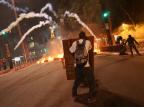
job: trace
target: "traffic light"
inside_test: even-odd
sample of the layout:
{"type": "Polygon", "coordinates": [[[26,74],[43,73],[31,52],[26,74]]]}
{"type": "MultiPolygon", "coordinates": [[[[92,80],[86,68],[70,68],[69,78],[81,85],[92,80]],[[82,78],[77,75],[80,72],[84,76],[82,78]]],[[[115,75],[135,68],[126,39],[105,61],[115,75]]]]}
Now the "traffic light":
{"type": "Polygon", "coordinates": [[[108,20],[110,16],[110,11],[107,10],[102,13],[102,17],[104,21],[108,21],[108,20]]]}
{"type": "Polygon", "coordinates": [[[6,32],[4,31],[2,31],[2,35],[6,35],[6,32]]]}
{"type": "Polygon", "coordinates": [[[1,30],[1,35],[6,39],[8,36],[8,32],[2,31],[1,30]]]}

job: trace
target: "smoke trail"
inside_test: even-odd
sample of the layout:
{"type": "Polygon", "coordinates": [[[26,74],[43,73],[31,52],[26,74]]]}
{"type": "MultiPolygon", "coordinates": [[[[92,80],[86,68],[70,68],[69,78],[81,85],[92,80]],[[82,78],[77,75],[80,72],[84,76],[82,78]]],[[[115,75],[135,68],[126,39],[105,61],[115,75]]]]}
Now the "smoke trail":
{"type": "Polygon", "coordinates": [[[52,18],[46,14],[44,13],[40,13],[42,14],[38,13],[30,12],[31,13],[26,13],[28,14],[24,13],[20,14],[19,18],[17,18],[17,20],[13,22],[5,29],[0,32],[8,32],[12,30],[12,28],[13,28],[18,25],[19,22],[20,24],[20,20],[21,21],[26,18],[26,19],[33,18],[37,17],[40,18],[42,17],[48,19],[46,20],[52,21],[52,18]]]}
{"type": "Polygon", "coordinates": [[[36,29],[46,25],[51,23],[50,22],[49,20],[45,21],[40,21],[40,23],[38,25],[34,26],[27,31],[22,37],[21,39],[17,44],[14,49],[15,51],[17,49],[26,37],[26,36],[36,29]]]}
{"type": "Polygon", "coordinates": [[[53,22],[52,17],[50,17],[45,13],[43,13],[48,7],[50,11],[57,17],[56,13],[54,12],[56,11],[53,11],[52,5],[49,3],[47,4],[41,9],[40,13],[36,13],[38,14],[36,15],[37,14],[31,15],[29,16],[33,16],[37,15],[36,16],[40,17],[41,16],[46,18],[47,19],[44,23],[44,21],[39,23],[39,24],[34,26],[27,31],[22,37],[18,43],[15,47],[14,50],[16,50],[20,45],[29,33],[30,33],[38,28],[39,28],[47,24],[50,24],[51,26],[55,26],[55,24],[57,23],[53,22]]]}
{"type": "Polygon", "coordinates": [[[16,7],[14,9],[14,6],[8,2],[4,0],[0,0],[0,4],[6,5],[8,7],[13,10],[15,9],[15,10],[19,12],[26,13],[28,9],[29,8],[24,9],[16,7]]]}
{"type": "Polygon", "coordinates": [[[82,21],[81,20],[79,16],[75,13],[70,13],[69,11],[65,11],[64,16],[65,17],[66,16],[75,18],[79,23],[80,24],[87,29],[90,33],[90,34],[96,38],[95,34],[94,34],[90,28],[82,21]]]}
{"type": "MultiPolygon", "coordinates": [[[[51,19],[53,18],[49,16],[45,13],[43,13],[48,7],[49,9],[54,15],[55,16],[57,17],[57,15],[55,11],[53,9],[51,4],[50,3],[46,4],[41,10],[40,13],[34,13],[32,12],[28,14],[30,15],[26,14],[22,14],[19,16],[23,16],[18,19],[16,20],[18,21],[14,22],[14,24],[12,23],[10,27],[8,28],[12,28],[14,26],[15,23],[15,26],[18,24],[16,23],[18,23],[25,18],[38,17],[43,17],[47,19],[46,21],[42,21],[37,25],[34,26],[27,31],[22,37],[18,43],[15,47],[14,50],[16,50],[20,45],[26,37],[29,33],[30,35],[30,33],[38,28],[39,28],[47,24],[50,24],[51,26],[55,26],[56,23],[51,19]]],[[[51,30],[53,30],[52,28],[51,30]]]]}
{"type": "Polygon", "coordinates": [[[40,13],[43,13],[48,7],[49,11],[51,11],[54,15],[56,17],[58,17],[56,13],[53,9],[53,7],[51,3],[47,3],[41,10],[40,13]]]}
{"type": "Polygon", "coordinates": [[[16,50],[24,40],[26,37],[28,35],[33,31],[39,28],[48,24],[52,25],[51,26],[50,28],[53,33],[55,28],[56,24],[55,26],[56,23],[52,24],[52,20],[47,20],[45,21],[40,21],[39,24],[36,25],[32,27],[22,36],[20,40],[15,47],[14,50],[16,50]]]}

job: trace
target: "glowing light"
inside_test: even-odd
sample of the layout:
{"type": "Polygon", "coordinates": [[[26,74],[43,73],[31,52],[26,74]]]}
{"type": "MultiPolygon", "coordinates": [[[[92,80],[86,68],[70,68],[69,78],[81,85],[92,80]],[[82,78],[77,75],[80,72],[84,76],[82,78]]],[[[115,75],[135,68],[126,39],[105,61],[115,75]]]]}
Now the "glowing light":
{"type": "Polygon", "coordinates": [[[138,24],[134,27],[133,25],[129,24],[127,24],[123,23],[119,28],[115,29],[115,32],[114,30],[113,35],[116,35],[121,36],[125,39],[127,39],[129,34],[130,34],[134,37],[139,41],[140,41],[144,40],[143,31],[144,28],[144,24],[143,23],[139,24],[138,24]]]}
{"type": "Polygon", "coordinates": [[[63,54],[59,54],[58,53],[57,58],[63,58],[64,55],[63,54]]]}
{"type": "Polygon", "coordinates": [[[13,60],[17,62],[21,61],[21,58],[19,57],[15,57],[13,60]]]}
{"type": "Polygon", "coordinates": [[[94,49],[94,52],[98,54],[100,54],[101,53],[100,49],[94,49]]]}
{"type": "Polygon", "coordinates": [[[48,58],[49,63],[50,62],[54,61],[54,57],[50,56],[48,58]]]}
{"type": "Polygon", "coordinates": [[[37,61],[37,64],[40,64],[40,61],[37,61]]]}
{"type": "Polygon", "coordinates": [[[46,60],[42,60],[41,63],[44,63],[45,61],[46,60]]]}
{"type": "Polygon", "coordinates": [[[60,40],[62,38],[59,36],[56,38],[60,40]]]}
{"type": "Polygon", "coordinates": [[[42,65],[44,62],[45,61],[41,61],[42,65]]]}
{"type": "Polygon", "coordinates": [[[124,23],[123,22],[122,26],[124,30],[128,29],[129,25],[128,25],[124,23]]]}

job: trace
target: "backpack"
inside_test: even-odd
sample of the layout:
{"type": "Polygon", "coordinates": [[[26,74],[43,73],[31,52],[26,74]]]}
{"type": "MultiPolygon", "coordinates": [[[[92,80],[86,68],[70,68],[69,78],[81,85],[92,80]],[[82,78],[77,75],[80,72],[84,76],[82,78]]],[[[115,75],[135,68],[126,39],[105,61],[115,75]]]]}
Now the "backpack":
{"type": "Polygon", "coordinates": [[[88,59],[88,53],[85,47],[86,41],[87,40],[83,40],[82,44],[81,42],[80,44],[79,41],[77,41],[76,50],[74,55],[75,57],[76,64],[80,64],[78,65],[82,64],[82,65],[87,63],[88,59]]]}

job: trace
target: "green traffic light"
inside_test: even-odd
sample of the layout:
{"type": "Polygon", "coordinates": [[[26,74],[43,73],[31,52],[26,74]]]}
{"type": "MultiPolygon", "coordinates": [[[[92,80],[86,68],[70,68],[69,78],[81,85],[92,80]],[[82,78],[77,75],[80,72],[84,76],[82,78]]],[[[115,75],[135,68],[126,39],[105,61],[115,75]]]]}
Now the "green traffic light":
{"type": "Polygon", "coordinates": [[[2,30],[2,35],[6,35],[7,33],[3,31],[2,30]]]}
{"type": "Polygon", "coordinates": [[[1,30],[1,34],[4,39],[7,39],[8,35],[8,32],[2,31],[1,30]]]}
{"type": "Polygon", "coordinates": [[[105,11],[103,14],[104,19],[105,18],[108,18],[110,16],[110,12],[109,11],[105,11]]]}
{"type": "Polygon", "coordinates": [[[104,13],[103,15],[104,17],[108,17],[108,13],[104,13]]]}

